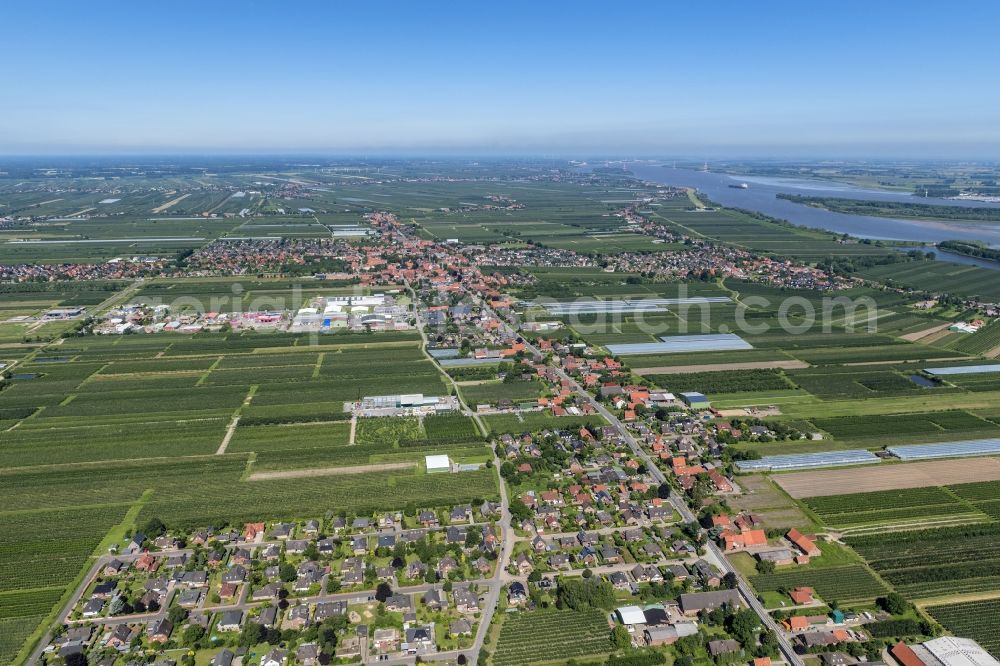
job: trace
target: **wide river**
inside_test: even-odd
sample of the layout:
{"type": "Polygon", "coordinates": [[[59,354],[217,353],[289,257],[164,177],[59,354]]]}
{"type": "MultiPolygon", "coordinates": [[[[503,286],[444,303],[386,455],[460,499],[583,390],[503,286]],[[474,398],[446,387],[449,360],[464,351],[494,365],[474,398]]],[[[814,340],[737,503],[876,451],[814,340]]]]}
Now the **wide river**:
{"type": "Polygon", "coordinates": [[[912,195],[864,189],[840,183],[813,180],[748,176],[730,176],[726,174],[673,168],[654,165],[631,163],[628,169],[642,180],[675,186],[693,187],[704,193],[713,201],[724,206],[747,209],[804,226],[871,239],[917,241],[932,243],[947,240],[981,240],[992,246],[1000,246],[1000,224],[962,224],[856,215],[832,212],[777,198],[778,193],[876,200],[904,201],[933,204],[978,207],[991,205],[979,202],[957,201],[938,199],[915,199],[912,195]],[[739,189],[730,186],[746,182],[749,189],[739,189]]]}

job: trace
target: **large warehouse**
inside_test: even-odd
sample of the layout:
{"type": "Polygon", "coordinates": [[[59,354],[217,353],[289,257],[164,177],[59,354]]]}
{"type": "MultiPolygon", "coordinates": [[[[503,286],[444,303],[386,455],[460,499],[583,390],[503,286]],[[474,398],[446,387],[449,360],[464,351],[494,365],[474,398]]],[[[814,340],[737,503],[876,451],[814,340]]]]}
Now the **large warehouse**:
{"type": "Polygon", "coordinates": [[[894,647],[892,651],[893,655],[902,661],[907,661],[915,665],[918,660],[925,666],[1000,666],[1000,662],[993,657],[973,639],[946,636],[927,641],[919,645],[908,646],[901,643],[894,647]]]}

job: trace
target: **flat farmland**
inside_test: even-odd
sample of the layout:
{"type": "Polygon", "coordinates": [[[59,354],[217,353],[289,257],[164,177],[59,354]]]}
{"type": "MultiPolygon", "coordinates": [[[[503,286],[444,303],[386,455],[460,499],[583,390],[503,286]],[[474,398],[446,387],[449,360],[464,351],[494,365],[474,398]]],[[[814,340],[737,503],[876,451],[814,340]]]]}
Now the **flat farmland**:
{"type": "Polygon", "coordinates": [[[846,489],[855,493],[874,492],[947,485],[980,481],[1000,481],[1000,458],[985,457],[973,459],[954,459],[935,461],[928,461],[846,469],[835,469],[777,474],[770,478],[792,497],[801,498],[842,495],[846,489]]]}
{"type": "Polygon", "coordinates": [[[467,403],[471,405],[486,403],[494,404],[501,400],[509,400],[515,402],[525,401],[534,402],[543,392],[543,386],[539,381],[532,380],[530,381],[496,382],[490,382],[461,386],[460,390],[467,403]]]}
{"type": "MultiPolygon", "coordinates": [[[[357,335],[346,333],[328,336],[316,344],[302,343],[307,336],[254,334],[149,335],[72,338],[29,356],[17,370],[26,377],[10,381],[0,393],[0,533],[0,604],[0,654],[8,659],[51,611],[111,529],[131,529],[154,517],[176,528],[243,523],[250,520],[302,519],[339,511],[366,515],[379,510],[399,510],[401,497],[416,507],[443,507],[497,496],[495,469],[429,476],[422,469],[425,454],[446,452],[456,460],[483,462],[488,453],[472,421],[462,416],[429,418],[426,427],[415,419],[378,428],[360,425],[358,444],[350,445],[350,422],[342,403],[366,395],[416,392],[445,395],[441,373],[422,355],[416,334],[357,335]],[[226,447],[222,446],[235,416],[240,417],[226,447]]],[[[191,281],[181,293],[161,284],[147,284],[148,294],[210,298],[233,293],[227,281],[191,281]]],[[[35,290],[47,303],[76,297],[99,303],[115,290],[51,290],[41,284],[35,290]]],[[[255,292],[286,291],[288,286],[264,280],[255,292]]],[[[14,291],[11,297],[36,296],[35,291],[14,291]]]]}
{"type": "Polygon", "coordinates": [[[953,634],[974,639],[995,658],[1000,659],[1000,634],[997,630],[997,619],[1000,615],[1000,599],[989,599],[942,605],[927,606],[925,610],[938,622],[953,634]]]}
{"type": "Polygon", "coordinates": [[[779,371],[772,369],[748,369],[744,370],[681,374],[677,373],[646,375],[646,378],[660,386],[675,392],[697,391],[706,394],[780,391],[793,389],[794,385],[779,371]]]}
{"type": "Polygon", "coordinates": [[[913,261],[903,263],[891,264],[863,269],[860,273],[864,277],[882,280],[891,280],[899,284],[920,290],[942,291],[965,297],[978,296],[985,299],[1000,299],[1000,281],[997,281],[995,271],[970,265],[933,261],[913,261]]]}
{"type": "Polygon", "coordinates": [[[838,243],[830,234],[791,227],[748,215],[735,210],[715,209],[705,209],[700,211],[662,210],[654,212],[653,219],[686,234],[708,238],[768,253],[777,253],[802,259],[821,259],[832,256],[858,256],[880,254],[884,252],[870,245],[838,243]]]}
{"type": "Polygon", "coordinates": [[[493,666],[524,666],[538,661],[541,654],[547,660],[558,661],[593,655],[607,655],[612,648],[609,638],[611,631],[603,613],[597,610],[581,611],[554,611],[527,613],[521,612],[504,616],[495,652],[492,657],[493,666]]]}
{"type": "Polygon", "coordinates": [[[813,569],[789,570],[772,574],[751,576],[750,581],[758,592],[771,592],[783,588],[791,589],[801,586],[812,587],[821,598],[828,601],[834,600],[845,603],[869,602],[888,592],[888,588],[865,567],[860,565],[847,565],[849,566],[813,569]]]}
{"type": "Polygon", "coordinates": [[[892,415],[822,418],[811,419],[812,424],[840,439],[849,439],[871,437],[919,437],[925,433],[947,433],[952,440],[961,439],[953,433],[970,433],[981,430],[992,430],[996,428],[996,424],[961,410],[950,410],[937,412],[892,415]]]}
{"type": "Polygon", "coordinates": [[[634,373],[642,375],[650,375],[661,374],[668,375],[677,374],[700,373],[764,369],[799,369],[809,367],[806,363],[796,360],[774,360],[775,361],[741,362],[678,366],[640,367],[632,367],[634,373]]]}
{"type": "Polygon", "coordinates": [[[747,511],[761,516],[766,524],[780,527],[808,529],[814,526],[812,520],[802,511],[801,507],[773,484],[773,480],[764,475],[746,475],[738,478],[737,482],[742,490],[740,495],[727,498],[730,505],[742,511],[747,511]]]}
{"type": "Polygon", "coordinates": [[[520,414],[509,414],[487,415],[482,419],[492,434],[510,433],[514,434],[533,433],[546,429],[552,428],[572,430],[582,427],[598,427],[607,424],[601,415],[579,416],[555,416],[547,411],[542,412],[531,412],[520,414]]]}
{"type": "Polygon", "coordinates": [[[817,496],[803,499],[803,503],[819,516],[824,523],[835,527],[846,528],[876,524],[897,524],[901,522],[912,522],[916,524],[926,524],[943,517],[951,521],[956,519],[978,521],[985,518],[973,505],[963,501],[945,488],[934,486],[926,487],[865,492],[842,495],[817,496]]]}
{"type": "Polygon", "coordinates": [[[985,593],[1000,590],[1000,524],[986,524],[954,526],[912,531],[893,531],[846,537],[845,542],[859,553],[888,583],[910,599],[931,599],[944,596],[985,593]]]}

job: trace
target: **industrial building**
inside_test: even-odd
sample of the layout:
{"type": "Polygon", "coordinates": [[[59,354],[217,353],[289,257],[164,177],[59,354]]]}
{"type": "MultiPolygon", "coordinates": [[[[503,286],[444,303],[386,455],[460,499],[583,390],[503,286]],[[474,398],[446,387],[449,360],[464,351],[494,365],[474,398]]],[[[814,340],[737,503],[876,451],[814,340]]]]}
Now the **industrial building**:
{"type": "Polygon", "coordinates": [[[345,404],[345,410],[364,417],[389,416],[419,416],[454,411],[459,408],[458,400],[453,396],[426,396],[422,394],[399,394],[395,395],[365,396],[358,402],[345,404]]]}

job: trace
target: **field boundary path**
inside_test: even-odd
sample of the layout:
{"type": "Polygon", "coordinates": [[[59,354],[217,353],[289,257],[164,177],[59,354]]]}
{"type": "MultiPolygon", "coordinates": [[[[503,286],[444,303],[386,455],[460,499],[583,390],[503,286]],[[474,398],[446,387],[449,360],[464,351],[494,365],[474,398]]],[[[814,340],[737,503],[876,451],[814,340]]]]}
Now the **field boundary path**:
{"type": "Polygon", "coordinates": [[[314,477],[349,475],[373,472],[395,471],[416,468],[418,463],[410,461],[408,462],[382,463],[352,466],[270,471],[259,471],[251,473],[246,480],[253,481],[287,479],[314,477]]]}
{"type": "Polygon", "coordinates": [[[232,419],[229,425],[222,441],[216,452],[216,455],[221,455],[225,454],[227,448],[234,434],[240,419],[240,415],[236,415],[232,419]]]}
{"type": "Polygon", "coordinates": [[[946,322],[928,328],[902,335],[900,339],[911,342],[915,342],[934,334],[947,329],[953,324],[950,322],[946,322]]]}
{"type": "MultiPolygon", "coordinates": [[[[243,401],[235,411],[222,441],[215,455],[221,455],[225,454],[227,448],[235,432],[241,417],[242,409],[250,404],[259,386],[258,384],[253,384],[249,387],[248,392],[243,401]]],[[[213,366],[221,362],[221,356],[220,358],[213,366]]]]}
{"type": "Polygon", "coordinates": [[[746,362],[675,366],[662,366],[638,368],[632,369],[635,374],[679,374],[705,372],[753,369],[802,369],[810,367],[808,363],[798,360],[774,360],[770,361],[746,362]]]}

